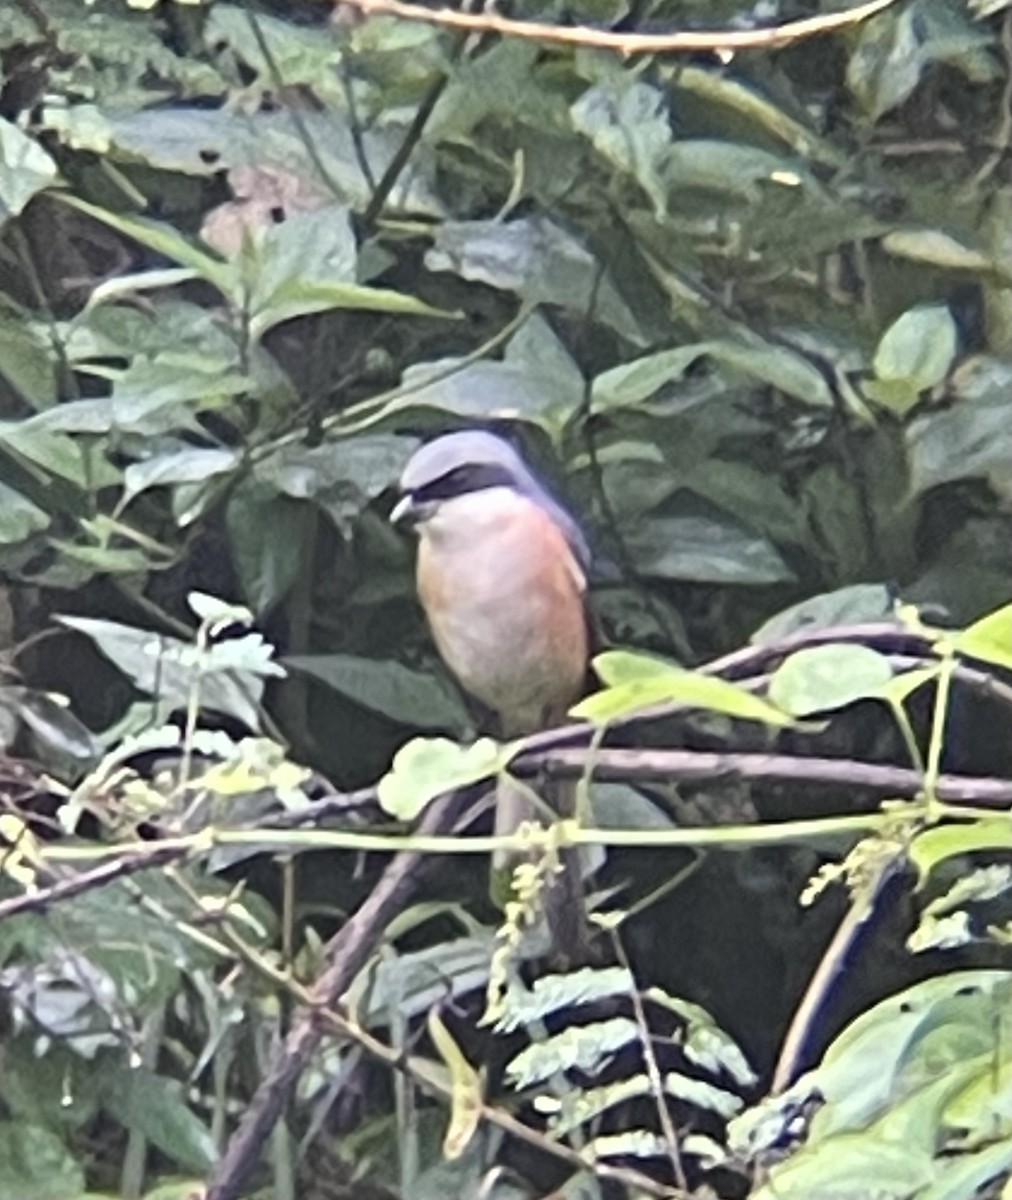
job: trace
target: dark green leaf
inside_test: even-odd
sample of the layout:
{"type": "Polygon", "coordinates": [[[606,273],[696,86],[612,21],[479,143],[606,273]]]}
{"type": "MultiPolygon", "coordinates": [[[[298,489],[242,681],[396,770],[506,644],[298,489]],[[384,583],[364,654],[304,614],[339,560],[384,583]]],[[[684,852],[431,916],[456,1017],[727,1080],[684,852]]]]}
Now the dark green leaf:
{"type": "Polygon", "coordinates": [[[985,476],[1003,488],[1012,487],[1012,371],[1007,364],[994,359],[979,358],[970,360],[958,369],[952,380],[953,402],[949,407],[929,412],[913,421],[907,433],[912,491],[916,494],[951,480],[985,476]]]}
{"type": "Polygon", "coordinates": [[[311,528],[311,512],[307,505],[277,494],[275,489],[245,480],[231,496],[226,512],[233,561],[241,582],[243,598],[258,617],[267,613],[286,596],[302,575],[307,547],[307,535],[311,528]]]}
{"type": "Polygon", "coordinates": [[[51,519],[49,515],[25,497],[0,481],[0,543],[8,544],[21,542],[48,527],[51,519]]]}
{"type": "Polygon", "coordinates": [[[283,661],[286,665],[309,674],[360,704],[404,724],[426,729],[460,732],[470,725],[468,714],[459,694],[442,676],[431,671],[413,670],[397,662],[345,654],[287,656],[283,661]]]}
{"type": "Polygon", "coordinates": [[[108,1076],[105,1103],[106,1110],[126,1128],[142,1134],[174,1163],[188,1170],[206,1172],[213,1166],[217,1158],[216,1148],[210,1131],[186,1103],[184,1088],[179,1082],[156,1074],[143,1067],[125,1067],[108,1076]]]}
{"type": "Polygon", "coordinates": [[[15,1200],[79,1200],[86,1186],[83,1170],[55,1133],[49,1129],[25,1122],[5,1121],[0,1124],[0,1195],[15,1200]]]}
{"type": "Polygon", "coordinates": [[[864,622],[880,622],[893,618],[894,602],[890,589],[880,584],[856,584],[809,598],[781,612],[764,623],[752,636],[751,641],[757,645],[777,643],[792,634],[808,629],[830,628],[837,625],[858,624],[864,622]]]}
{"type": "Polygon", "coordinates": [[[773,544],[717,510],[705,512],[694,505],[688,505],[685,514],[653,516],[640,520],[626,534],[627,544],[634,555],[640,571],[644,576],[722,584],[766,584],[790,581],[794,576],[773,544]]]}
{"type": "Polygon", "coordinates": [[[601,275],[599,264],[580,241],[556,222],[538,215],[504,222],[500,221],[447,222],[438,228],[425,264],[433,271],[451,271],[465,279],[477,281],[515,293],[530,304],[552,304],[562,306],[582,318],[593,312],[594,319],[610,326],[634,343],[643,342],[643,332],[608,274],[601,275]]]}
{"type": "Polygon", "coordinates": [[[575,129],[588,138],[608,166],[632,177],[642,188],[651,201],[657,214],[663,216],[667,209],[667,185],[665,174],[671,148],[672,136],[664,92],[646,83],[614,78],[590,87],[570,109],[575,129]]]}

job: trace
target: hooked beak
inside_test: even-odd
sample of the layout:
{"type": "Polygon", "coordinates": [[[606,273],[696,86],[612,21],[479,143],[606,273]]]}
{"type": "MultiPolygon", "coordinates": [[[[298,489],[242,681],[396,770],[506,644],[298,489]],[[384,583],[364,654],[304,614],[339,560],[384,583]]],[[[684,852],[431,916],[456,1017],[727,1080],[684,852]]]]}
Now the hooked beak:
{"type": "Polygon", "coordinates": [[[410,529],[416,524],[420,516],[419,510],[414,502],[414,498],[410,493],[406,493],[398,501],[390,513],[389,520],[395,526],[410,529]]]}

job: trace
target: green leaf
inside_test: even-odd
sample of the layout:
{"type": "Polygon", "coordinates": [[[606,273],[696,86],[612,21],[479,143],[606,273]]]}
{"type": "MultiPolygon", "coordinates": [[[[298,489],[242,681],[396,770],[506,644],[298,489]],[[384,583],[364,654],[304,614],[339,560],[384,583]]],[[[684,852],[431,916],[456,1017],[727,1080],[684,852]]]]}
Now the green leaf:
{"type": "Polygon", "coordinates": [[[896,13],[885,13],[877,19],[864,23],[859,29],[856,45],[848,60],[847,85],[872,122],[903,102],[915,88],[929,59],[916,33],[914,13],[908,8],[896,13]]]}
{"type": "Polygon", "coordinates": [[[560,423],[581,404],[584,378],[548,323],[538,314],[534,314],[509,344],[501,362],[485,360],[455,368],[462,361],[454,358],[410,365],[402,376],[402,388],[412,390],[397,406],[426,407],[468,418],[519,418],[543,423],[557,416],[560,423]]]}
{"type": "Polygon", "coordinates": [[[998,359],[976,358],[967,361],[954,372],[950,385],[953,402],[950,407],[926,413],[912,421],[906,433],[910,468],[910,484],[913,495],[917,495],[937,485],[959,479],[985,477],[1002,491],[1012,488],[1012,367],[998,359]]]}
{"type": "Polygon", "coordinates": [[[918,834],[910,844],[909,857],[918,870],[922,883],[938,864],[952,857],[982,851],[1012,851],[1012,823],[1006,818],[997,817],[963,824],[950,824],[934,827],[918,834]]]}
{"type": "Polygon", "coordinates": [[[777,139],[801,156],[839,167],[845,160],[838,149],[775,103],[760,90],[726,73],[719,67],[710,68],[679,63],[669,68],[661,62],[660,67],[673,89],[699,97],[708,105],[722,105],[740,115],[777,139]]]}
{"type": "Polygon", "coordinates": [[[429,671],[413,670],[396,661],[370,658],[347,654],[321,654],[285,657],[285,665],[308,674],[362,705],[401,723],[424,729],[463,731],[470,725],[468,713],[459,693],[441,676],[429,671]]]}
{"type": "Polygon", "coordinates": [[[1008,604],[986,615],[954,637],[954,644],[958,653],[983,661],[1007,670],[1012,670],[1012,604],[1008,604]]]}
{"type": "Polygon", "coordinates": [[[625,718],[652,706],[673,704],[715,712],[743,720],[757,721],[777,727],[794,724],[791,716],[741,687],[718,678],[680,669],[649,657],[622,651],[606,651],[593,659],[593,667],[606,679],[610,676],[621,681],[584,699],[571,709],[571,716],[601,724],[625,718]]]}
{"type": "Polygon", "coordinates": [[[627,1129],[617,1133],[599,1135],[593,1138],[584,1149],[584,1155],[590,1157],[592,1161],[611,1158],[639,1157],[644,1158],[663,1158],[671,1151],[664,1139],[656,1133],[646,1129],[627,1129]]]}
{"type": "Polygon", "coordinates": [[[973,23],[962,6],[937,3],[933,0],[915,0],[901,9],[888,11],[862,25],[848,65],[847,81],[851,90],[873,121],[905,101],[917,85],[927,67],[934,62],[950,62],[971,82],[982,83],[995,78],[996,66],[988,50],[994,39],[987,29],[973,23]]]}
{"type": "Polygon", "coordinates": [[[784,711],[798,717],[841,708],[863,698],[876,695],[880,689],[892,679],[893,673],[889,659],[866,646],[839,643],[802,649],[790,655],[778,666],[770,680],[768,694],[771,701],[784,711]]]}
{"type": "Polygon", "coordinates": [[[354,524],[368,504],[397,481],[408,459],[418,444],[417,439],[389,434],[361,435],[329,441],[314,447],[299,445],[287,446],[256,463],[253,469],[255,479],[272,490],[297,500],[314,499],[330,516],[344,533],[350,533],[354,524]]]}
{"type": "Polygon", "coordinates": [[[228,265],[218,258],[203,251],[169,224],[145,218],[115,213],[68,194],[59,194],[62,201],[154,251],[192,270],[223,293],[228,294],[230,275],[228,265]]]}
{"type": "Polygon", "coordinates": [[[711,1014],[703,1006],[671,995],[655,985],[645,992],[644,999],[675,1013],[683,1024],[682,1043],[688,1060],[715,1075],[725,1073],[744,1087],[751,1087],[759,1079],[741,1049],[731,1036],[718,1026],[711,1014]]]}
{"type": "Polygon", "coordinates": [[[183,1084],[142,1067],[127,1067],[112,1073],[108,1079],[105,1106],[108,1112],[126,1128],[140,1133],[172,1161],[187,1170],[207,1173],[217,1160],[217,1152],[211,1132],[187,1105],[183,1084]]]}
{"type": "Polygon", "coordinates": [[[149,488],[173,484],[198,482],[235,470],[241,461],[240,451],[224,448],[187,447],[157,454],[127,467],[124,473],[124,502],[131,500],[149,488]]]}
{"type": "Polygon", "coordinates": [[[902,229],[889,234],[882,239],[881,246],[886,252],[895,256],[953,270],[963,270],[995,276],[1006,281],[1010,280],[1010,272],[986,253],[976,250],[940,229],[902,229]]]}
{"type": "Polygon", "coordinates": [[[433,800],[445,793],[497,775],[506,767],[513,752],[509,746],[501,746],[486,737],[466,747],[443,738],[417,738],[408,742],[395,755],[391,769],[379,782],[377,789],[378,800],[383,810],[403,821],[413,820],[433,800]]]}
{"type": "Polygon", "coordinates": [[[687,1102],[695,1107],[714,1112],[725,1120],[731,1117],[743,1108],[743,1101],[737,1095],[703,1080],[694,1078],[679,1072],[667,1072],[663,1078],[664,1091],[669,1095],[687,1102]]]}
{"type": "Polygon", "coordinates": [[[595,407],[615,408],[636,405],[649,398],[667,383],[682,378],[687,370],[701,358],[709,358],[732,371],[756,378],[807,404],[831,406],[834,400],[822,373],[802,356],[783,347],[755,339],[751,341],[715,339],[645,356],[600,374],[594,382],[595,407]]]}
{"type": "Polygon", "coordinates": [[[626,967],[613,966],[605,968],[586,967],[563,975],[547,975],[536,979],[528,989],[518,982],[507,989],[503,1001],[502,1011],[494,1026],[497,1032],[506,1033],[536,1025],[549,1015],[572,1007],[594,1003],[599,1000],[612,997],[626,998],[637,987],[630,971],[626,967]]]}
{"type": "Polygon", "coordinates": [[[8,486],[0,480],[0,544],[14,544],[25,541],[34,534],[40,532],[49,526],[52,517],[27,498],[8,486]]]}
{"type": "Polygon", "coordinates": [[[774,644],[793,634],[804,631],[865,622],[881,622],[893,619],[894,601],[890,589],[882,584],[856,584],[810,597],[780,612],[763,623],[750,639],[753,644],[762,645],[774,644]]]}
{"type": "Polygon", "coordinates": [[[1012,1138],[1006,1137],[974,1153],[936,1160],[936,1167],[932,1183],[917,1193],[917,1200],[970,1200],[983,1194],[985,1185],[1012,1168],[1012,1138]]]}
{"type": "Polygon", "coordinates": [[[0,688],[3,703],[11,709],[30,732],[36,747],[44,750],[46,757],[73,767],[92,763],[98,755],[99,747],[95,737],[71,710],[65,700],[51,694],[18,687],[0,688]]]}
{"type": "Polygon", "coordinates": [[[457,938],[405,954],[384,956],[373,968],[366,997],[359,1008],[364,1023],[370,1028],[391,1024],[395,1018],[412,1018],[425,1013],[436,1004],[457,998],[482,986],[487,982],[495,938],[489,933],[471,937],[457,938]]]}
{"type": "Polygon", "coordinates": [[[119,474],[97,455],[92,455],[87,462],[80,446],[70,438],[47,427],[46,418],[59,411],[59,407],[19,422],[0,422],[0,445],[16,457],[27,461],[52,475],[81,487],[106,485],[118,482],[119,474]]]}
{"type": "Polygon", "coordinates": [[[338,308],[445,317],[451,315],[401,293],[358,284],[356,275],[358,251],[350,221],[350,212],[345,206],[331,205],[316,211],[295,214],[262,230],[247,251],[250,263],[236,262],[238,274],[230,290],[237,308],[243,303],[244,279],[251,272],[251,288],[245,301],[252,337],[257,341],[269,329],[293,317],[338,308]]]}
{"type": "Polygon", "coordinates": [[[804,166],[797,161],[754,146],[712,138],[701,137],[675,141],[666,157],[665,168],[672,190],[722,194],[740,201],[759,205],[764,197],[764,190],[775,189],[789,196],[798,189],[813,187],[813,182],[804,166]]]}
{"type": "Polygon", "coordinates": [[[0,309],[0,378],[6,379],[33,409],[45,408],[55,402],[57,389],[53,336],[47,337],[44,329],[20,315],[8,314],[0,309]]]}
{"type": "Polygon", "coordinates": [[[0,116],[0,228],[10,217],[19,215],[34,195],[48,187],[56,180],[58,173],[56,165],[44,149],[12,123],[0,116]]]}
{"type": "Polygon", "coordinates": [[[226,511],[226,519],[233,562],[240,579],[243,597],[257,616],[266,614],[287,595],[303,576],[307,546],[307,533],[310,529],[312,515],[308,505],[277,493],[274,489],[246,479],[231,494],[226,511]]]}
{"type": "MultiPolygon", "coordinates": [[[[1012,972],[968,969],[925,980],[880,1002],[851,1022],[828,1049],[821,1064],[780,1095],[763,1102],[731,1121],[728,1141],[733,1151],[754,1153],[793,1137],[787,1131],[802,1106],[818,1096],[820,1107],[810,1120],[804,1144],[788,1159],[774,1185],[762,1192],[766,1200],[779,1195],[810,1196],[814,1180],[833,1180],[836,1196],[867,1196],[868,1171],[900,1172],[904,1159],[894,1160],[886,1147],[922,1154],[928,1167],[942,1130],[939,1108],[952,1100],[951,1085],[958,1090],[977,1073],[976,1058],[993,1066],[998,1049],[1012,1033],[1012,972]],[[836,1163],[848,1165],[865,1190],[851,1191],[846,1174],[837,1172],[836,1163]],[[905,1140],[894,1140],[905,1123],[905,1140]],[[911,1103],[906,1115],[897,1111],[906,1102],[911,1103]]],[[[909,1195],[914,1176],[908,1172],[898,1195],[909,1195]]]]}
{"type": "MultiPolygon", "coordinates": [[[[958,347],[958,335],[955,323],[947,305],[928,305],[910,309],[899,317],[884,334],[876,351],[873,364],[877,380],[886,385],[900,385],[916,400],[920,393],[936,386],[944,380],[955,358],[958,347]]],[[[884,393],[878,393],[869,385],[869,394],[890,404],[890,398],[884,393]]],[[[905,411],[909,404],[896,405],[894,395],[891,405],[905,411]]]]}
{"type": "Polygon", "coordinates": [[[506,1066],[506,1073],[513,1087],[519,1090],[544,1081],[568,1070],[578,1069],[592,1076],[627,1044],[639,1038],[637,1023],[627,1017],[619,1016],[581,1026],[569,1026],[560,1033],[528,1046],[513,1058],[506,1066]]]}
{"type": "Polygon", "coordinates": [[[276,86],[275,70],[287,87],[306,85],[318,96],[340,101],[344,98],[336,70],[342,58],[341,46],[332,32],[325,28],[304,26],[231,4],[217,4],[210,8],[202,33],[206,44],[220,49],[227,47],[260,77],[261,85],[273,91],[276,86]],[[261,37],[271,55],[269,61],[261,49],[261,37]],[[260,35],[258,39],[254,21],[260,35]]]}
{"type": "Polygon", "coordinates": [[[186,707],[199,669],[199,698],[201,706],[233,716],[254,731],[259,729],[259,706],[264,686],[264,678],[283,675],[282,669],[271,660],[272,650],[257,633],[213,644],[201,655],[195,646],[171,637],[109,621],[61,615],[60,622],[90,638],[101,652],[144,693],[158,698],[170,707],[186,707]]]}
{"type": "Polygon", "coordinates": [[[795,577],[773,544],[766,538],[751,531],[713,506],[704,506],[687,502],[681,505],[685,515],[664,515],[641,518],[625,532],[625,541],[642,576],[702,583],[755,585],[787,582],[795,577]]]}
{"type": "Polygon", "coordinates": [[[650,199],[658,217],[666,214],[668,185],[665,179],[665,171],[671,148],[672,136],[665,96],[660,89],[646,83],[615,77],[588,88],[570,109],[574,128],[588,138],[607,165],[635,179],[650,199]]]}
{"type": "Polygon", "coordinates": [[[653,1088],[650,1080],[644,1073],[615,1080],[601,1087],[592,1088],[584,1087],[563,1094],[560,1098],[559,1111],[550,1117],[550,1130],[557,1137],[562,1137],[581,1127],[587,1127],[605,1112],[610,1109],[653,1094],[653,1088]]]}
{"type": "Polygon", "coordinates": [[[430,270],[453,272],[462,278],[514,293],[530,304],[554,304],[569,310],[582,319],[592,313],[595,320],[611,327],[637,345],[643,342],[643,333],[608,272],[604,274],[591,252],[572,234],[546,216],[536,215],[505,222],[496,220],[445,223],[438,227],[424,262],[430,270]]]}
{"type": "MultiPolygon", "coordinates": [[[[199,178],[217,176],[221,171],[245,166],[273,168],[324,187],[319,164],[340,196],[359,208],[367,206],[372,192],[362,172],[359,148],[379,178],[403,140],[405,124],[391,117],[381,128],[353,128],[349,117],[333,105],[320,113],[303,109],[297,117],[286,108],[250,113],[235,107],[206,108],[182,104],[125,113],[120,105],[102,106],[80,104],[45,112],[48,126],[59,129],[64,140],[79,148],[147,164],[160,170],[199,178]]],[[[390,208],[435,216],[442,216],[442,207],[428,181],[432,173],[430,158],[423,146],[417,150],[391,197],[390,208]]]]}
{"type": "Polygon", "coordinates": [[[86,1187],[83,1170],[54,1131],[26,1122],[0,1121],[0,1195],[15,1200],[79,1200],[86,1187]]]}

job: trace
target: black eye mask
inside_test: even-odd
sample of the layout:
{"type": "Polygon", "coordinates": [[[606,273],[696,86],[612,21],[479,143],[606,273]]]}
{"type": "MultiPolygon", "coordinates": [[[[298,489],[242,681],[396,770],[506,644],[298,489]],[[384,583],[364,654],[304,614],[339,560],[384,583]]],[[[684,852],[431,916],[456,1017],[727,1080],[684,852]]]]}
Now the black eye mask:
{"type": "Polygon", "coordinates": [[[418,504],[448,499],[500,486],[515,486],[515,480],[511,472],[502,465],[491,463],[476,463],[459,466],[436,479],[412,491],[412,500],[418,504]]]}

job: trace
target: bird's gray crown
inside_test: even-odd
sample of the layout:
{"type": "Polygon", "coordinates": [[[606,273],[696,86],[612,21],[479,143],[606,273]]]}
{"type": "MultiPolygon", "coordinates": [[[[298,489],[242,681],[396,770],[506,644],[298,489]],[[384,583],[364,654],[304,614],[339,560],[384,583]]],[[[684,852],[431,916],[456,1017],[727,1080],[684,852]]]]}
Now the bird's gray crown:
{"type": "Polygon", "coordinates": [[[479,430],[466,430],[443,435],[424,445],[410,458],[399,481],[402,492],[418,501],[439,501],[497,486],[509,487],[539,505],[560,527],[579,562],[586,568],[590,557],[586,541],[576,523],[541,484],[510,444],[494,434],[479,430]]]}

